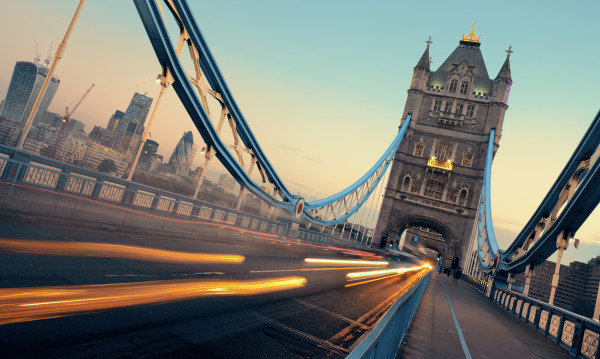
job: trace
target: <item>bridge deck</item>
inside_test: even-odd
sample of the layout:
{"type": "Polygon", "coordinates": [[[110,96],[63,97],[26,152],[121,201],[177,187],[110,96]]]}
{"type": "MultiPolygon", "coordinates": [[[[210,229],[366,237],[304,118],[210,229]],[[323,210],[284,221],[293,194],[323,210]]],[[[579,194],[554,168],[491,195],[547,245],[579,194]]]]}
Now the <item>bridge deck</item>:
{"type": "Polygon", "coordinates": [[[513,316],[466,283],[461,280],[455,288],[451,277],[434,273],[417,312],[405,340],[406,344],[402,344],[396,358],[481,358],[572,358],[567,352],[527,324],[513,316]],[[457,329],[457,323],[462,333],[462,338],[457,329]]]}

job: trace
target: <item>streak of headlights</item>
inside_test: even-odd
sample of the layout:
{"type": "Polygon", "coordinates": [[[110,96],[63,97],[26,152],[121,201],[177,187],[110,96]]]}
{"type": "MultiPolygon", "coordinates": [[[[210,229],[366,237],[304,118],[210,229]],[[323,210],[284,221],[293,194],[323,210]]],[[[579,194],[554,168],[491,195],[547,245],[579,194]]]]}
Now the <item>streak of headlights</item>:
{"type": "Polygon", "coordinates": [[[389,263],[386,261],[380,261],[358,260],[340,260],[328,259],[308,258],[304,258],[304,264],[311,265],[333,265],[356,266],[366,266],[364,265],[373,266],[387,266],[389,263]]]}
{"type": "Polygon", "coordinates": [[[300,277],[283,277],[279,278],[245,281],[172,280],[94,285],[39,287],[0,289],[0,325],[60,317],[132,306],[154,304],[191,299],[206,296],[230,296],[253,295],[304,287],[307,279],[300,277]]]}
{"type": "Polygon", "coordinates": [[[403,274],[408,272],[417,271],[423,269],[432,269],[431,265],[429,263],[425,263],[419,266],[409,267],[396,268],[380,270],[360,272],[347,273],[346,278],[350,281],[360,280],[381,277],[391,276],[403,274]]]}
{"type": "Polygon", "coordinates": [[[243,263],[246,257],[239,255],[213,254],[174,251],[126,245],[99,243],[45,241],[6,239],[0,239],[0,251],[4,251],[15,252],[21,254],[38,254],[58,256],[63,256],[125,258],[136,260],[143,260],[159,262],[180,263],[243,263]]]}

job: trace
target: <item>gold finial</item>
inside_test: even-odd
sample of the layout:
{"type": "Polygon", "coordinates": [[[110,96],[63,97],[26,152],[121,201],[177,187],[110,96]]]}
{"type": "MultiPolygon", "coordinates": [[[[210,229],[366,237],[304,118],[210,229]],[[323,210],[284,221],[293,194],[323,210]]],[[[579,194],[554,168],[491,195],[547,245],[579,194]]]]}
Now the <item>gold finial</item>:
{"type": "Polygon", "coordinates": [[[504,51],[507,52],[507,58],[509,58],[511,53],[515,52],[513,51],[511,51],[512,46],[509,45],[509,46],[508,50],[504,51]]]}
{"type": "Polygon", "coordinates": [[[472,31],[467,35],[466,35],[463,33],[462,41],[472,42],[479,43],[479,42],[481,35],[480,36],[476,36],[474,32],[475,24],[473,24],[472,31]]]}
{"type": "Polygon", "coordinates": [[[430,66],[433,62],[432,59],[432,57],[429,57],[429,60],[428,61],[430,66]]]}
{"type": "Polygon", "coordinates": [[[430,36],[428,41],[426,41],[427,45],[427,47],[428,49],[433,42],[431,40],[431,36],[430,36]]]}

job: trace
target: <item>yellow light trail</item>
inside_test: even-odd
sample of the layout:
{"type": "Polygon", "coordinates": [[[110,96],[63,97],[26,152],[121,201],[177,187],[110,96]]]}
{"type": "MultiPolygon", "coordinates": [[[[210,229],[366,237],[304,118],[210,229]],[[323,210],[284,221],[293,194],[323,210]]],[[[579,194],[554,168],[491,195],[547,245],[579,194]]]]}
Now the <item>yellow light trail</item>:
{"type": "Polygon", "coordinates": [[[132,306],[154,304],[191,299],[206,296],[225,295],[229,296],[240,295],[254,295],[303,287],[306,283],[306,279],[301,277],[283,277],[279,278],[245,281],[225,281],[171,280],[97,285],[63,286],[36,288],[18,288],[0,289],[0,325],[66,316],[132,306]]]}
{"type": "Polygon", "coordinates": [[[355,265],[363,266],[367,265],[372,266],[385,266],[389,264],[387,261],[380,261],[358,260],[343,260],[325,259],[311,258],[307,258],[303,260],[305,264],[318,265],[346,265],[350,266],[355,265]]]}
{"type": "Polygon", "coordinates": [[[361,272],[357,272],[349,273],[346,276],[348,280],[360,280],[360,279],[377,277],[402,274],[423,269],[432,269],[431,265],[427,263],[420,266],[409,267],[397,268],[381,270],[361,272]]]}
{"type": "Polygon", "coordinates": [[[5,251],[29,254],[38,254],[60,256],[71,256],[124,258],[136,260],[143,260],[160,262],[181,263],[243,263],[246,257],[239,255],[213,254],[174,251],[135,246],[103,243],[68,242],[58,241],[40,241],[30,240],[0,239],[0,251],[5,251]]]}

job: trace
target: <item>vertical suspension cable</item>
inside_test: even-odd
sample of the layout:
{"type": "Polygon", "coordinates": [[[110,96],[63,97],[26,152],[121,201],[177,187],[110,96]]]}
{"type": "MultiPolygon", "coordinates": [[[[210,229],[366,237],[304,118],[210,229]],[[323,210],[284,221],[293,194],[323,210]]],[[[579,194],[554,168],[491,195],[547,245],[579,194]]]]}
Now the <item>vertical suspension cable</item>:
{"type": "MultiPolygon", "coordinates": [[[[365,239],[366,233],[369,226],[370,221],[372,213],[372,211],[367,213],[367,218],[365,228],[361,237],[360,243],[362,244],[364,239],[365,239]]],[[[369,209],[373,204],[374,200],[376,196],[377,188],[376,188],[371,195],[369,199],[371,201],[370,202],[366,207],[366,209],[369,209]]]]}
{"type": "MultiPolygon", "coordinates": [[[[378,217],[379,217],[380,209],[378,211],[379,205],[380,200],[381,202],[381,193],[384,186],[387,186],[387,182],[389,179],[389,174],[390,170],[385,172],[384,177],[380,183],[378,191],[377,199],[377,203],[374,210],[375,212],[375,227],[378,217]]],[[[374,231],[372,236],[371,235],[369,243],[370,247],[372,243],[372,237],[374,235],[374,231]]]]}

